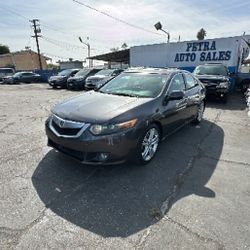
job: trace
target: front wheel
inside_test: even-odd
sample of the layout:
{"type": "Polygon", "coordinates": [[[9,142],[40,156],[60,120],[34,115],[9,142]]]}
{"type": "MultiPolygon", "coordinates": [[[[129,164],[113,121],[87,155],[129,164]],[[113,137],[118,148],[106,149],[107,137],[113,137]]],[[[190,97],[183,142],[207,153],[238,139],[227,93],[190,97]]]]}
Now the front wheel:
{"type": "Polygon", "coordinates": [[[228,94],[224,94],[222,98],[221,96],[221,100],[223,103],[227,103],[228,98],[228,94]]]}
{"type": "Polygon", "coordinates": [[[199,105],[198,108],[196,116],[193,122],[193,123],[198,124],[202,121],[205,108],[205,104],[203,100],[199,105]]]}
{"type": "Polygon", "coordinates": [[[136,157],[136,163],[139,165],[144,165],[150,162],[154,157],[158,149],[158,147],[160,139],[160,133],[159,129],[157,125],[151,124],[153,125],[149,126],[143,135],[140,139],[138,145],[137,144],[136,157]]]}

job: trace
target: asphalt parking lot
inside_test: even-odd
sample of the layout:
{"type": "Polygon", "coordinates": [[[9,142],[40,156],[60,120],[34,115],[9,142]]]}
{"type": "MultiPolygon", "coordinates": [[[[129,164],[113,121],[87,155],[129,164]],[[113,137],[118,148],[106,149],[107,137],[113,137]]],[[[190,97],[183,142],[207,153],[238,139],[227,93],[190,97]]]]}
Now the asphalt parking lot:
{"type": "Polygon", "coordinates": [[[80,92],[50,89],[46,84],[24,84],[20,85],[0,85],[0,190],[0,249],[250,249],[250,119],[247,115],[243,98],[240,94],[231,95],[227,104],[212,101],[208,102],[204,121],[198,126],[188,125],[162,143],[156,157],[148,166],[140,167],[128,164],[117,166],[96,167],[83,165],[65,156],[46,146],[46,137],[44,131],[44,123],[53,104],[68,97],[80,94],[80,92]]]}

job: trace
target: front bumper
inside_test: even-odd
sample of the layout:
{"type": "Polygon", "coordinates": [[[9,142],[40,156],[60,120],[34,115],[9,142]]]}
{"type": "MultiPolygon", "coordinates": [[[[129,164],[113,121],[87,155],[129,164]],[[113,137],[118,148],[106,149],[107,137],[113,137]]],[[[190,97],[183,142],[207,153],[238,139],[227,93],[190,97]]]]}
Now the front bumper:
{"type": "Polygon", "coordinates": [[[85,84],[85,81],[68,81],[67,84],[67,88],[70,89],[80,89],[84,88],[85,84]]]}
{"type": "Polygon", "coordinates": [[[59,151],[76,159],[83,163],[87,164],[98,165],[103,165],[118,164],[126,161],[131,156],[131,152],[135,150],[137,144],[138,136],[138,131],[134,128],[118,133],[109,135],[95,136],[87,129],[77,138],[66,138],[61,136],[59,137],[51,130],[49,122],[47,121],[45,126],[48,139],[48,146],[52,147],[59,151]],[[105,155],[107,157],[105,159],[101,156],[105,155]]]}
{"type": "Polygon", "coordinates": [[[209,95],[222,95],[222,94],[224,95],[228,93],[229,91],[229,89],[227,88],[221,88],[217,86],[213,86],[205,85],[206,89],[206,94],[209,95]]]}
{"type": "Polygon", "coordinates": [[[66,87],[67,82],[65,81],[61,81],[51,80],[50,82],[49,80],[49,85],[53,87],[66,87]]]}
{"type": "Polygon", "coordinates": [[[85,89],[88,90],[94,90],[96,88],[97,84],[89,83],[90,84],[85,84],[85,89]]]}

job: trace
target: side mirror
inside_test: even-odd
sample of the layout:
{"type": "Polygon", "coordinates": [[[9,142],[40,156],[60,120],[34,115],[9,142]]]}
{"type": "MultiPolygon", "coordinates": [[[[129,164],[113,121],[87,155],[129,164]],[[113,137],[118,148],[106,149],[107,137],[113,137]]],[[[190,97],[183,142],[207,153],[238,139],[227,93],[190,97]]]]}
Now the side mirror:
{"type": "Polygon", "coordinates": [[[173,90],[175,91],[172,91],[169,95],[165,96],[163,104],[166,105],[169,101],[174,100],[179,100],[183,99],[185,95],[183,91],[173,90]]]}
{"type": "Polygon", "coordinates": [[[172,91],[168,96],[168,100],[179,100],[183,99],[185,95],[183,91],[172,91]]]}

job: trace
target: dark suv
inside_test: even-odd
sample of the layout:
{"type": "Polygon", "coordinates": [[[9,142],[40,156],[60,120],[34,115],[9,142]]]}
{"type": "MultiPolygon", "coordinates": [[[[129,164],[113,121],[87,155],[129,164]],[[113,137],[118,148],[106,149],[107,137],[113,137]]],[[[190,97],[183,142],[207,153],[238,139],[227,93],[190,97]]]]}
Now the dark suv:
{"type": "Polygon", "coordinates": [[[65,88],[67,87],[67,82],[68,78],[73,76],[81,69],[66,69],[62,71],[58,73],[59,74],[55,76],[51,76],[49,79],[49,85],[53,87],[54,88],[58,87],[65,88]]]}
{"type": "Polygon", "coordinates": [[[52,108],[52,112],[46,122],[46,131],[48,139],[48,145],[66,154],[79,160],[84,163],[93,164],[112,164],[124,162],[127,159],[131,158],[139,164],[146,164],[152,160],[156,153],[160,142],[162,140],[186,124],[192,121],[197,123],[201,122],[205,106],[205,88],[202,83],[190,73],[186,71],[175,69],[163,69],[148,68],[144,69],[131,69],[122,73],[108,82],[102,87],[96,91],[85,92],[78,96],[68,99],[52,108]]]}
{"type": "Polygon", "coordinates": [[[214,95],[218,97],[224,102],[226,102],[229,91],[230,83],[229,71],[227,67],[222,64],[203,64],[205,65],[200,65],[196,67],[193,73],[205,86],[207,95],[214,95]]]}
{"type": "Polygon", "coordinates": [[[67,88],[70,89],[76,89],[81,90],[85,88],[85,82],[87,78],[88,77],[94,75],[99,71],[102,69],[90,68],[86,68],[81,70],[73,77],[70,77],[67,81],[67,88]]]}
{"type": "Polygon", "coordinates": [[[108,81],[120,74],[123,70],[121,69],[104,69],[98,72],[94,75],[93,76],[89,76],[86,80],[85,89],[89,90],[94,89],[96,89],[100,87],[106,83],[108,81]]]}

